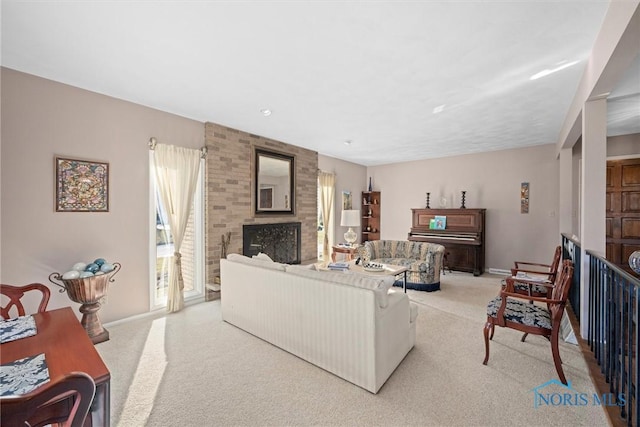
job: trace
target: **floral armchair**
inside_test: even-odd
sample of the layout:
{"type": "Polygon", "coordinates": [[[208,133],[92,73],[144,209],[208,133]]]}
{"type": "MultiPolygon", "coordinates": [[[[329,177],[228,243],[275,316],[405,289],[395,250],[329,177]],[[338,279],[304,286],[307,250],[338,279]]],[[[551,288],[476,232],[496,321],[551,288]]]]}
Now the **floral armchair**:
{"type": "MultiPolygon", "coordinates": [[[[432,243],[407,241],[386,240],[365,241],[363,257],[367,261],[385,264],[399,265],[408,267],[406,288],[424,291],[435,291],[440,289],[440,276],[445,248],[441,245],[432,243]]],[[[399,280],[396,285],[402,285],[399,280]]]]}

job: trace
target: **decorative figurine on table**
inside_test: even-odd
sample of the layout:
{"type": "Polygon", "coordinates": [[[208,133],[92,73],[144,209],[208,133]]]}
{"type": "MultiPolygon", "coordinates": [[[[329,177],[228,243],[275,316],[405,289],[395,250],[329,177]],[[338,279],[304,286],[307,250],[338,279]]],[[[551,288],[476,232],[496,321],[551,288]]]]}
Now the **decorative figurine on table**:
{"type": "Polygon", "coordinates": [[[428,191],[426,194],[426,209],[430,209],[430,194],[428,191]]]}
{"type": "Polygon", "coordinates": [[[466,191],[461,191],[461,207],[462,209],[466,208],[465,203],[466,191]]]}

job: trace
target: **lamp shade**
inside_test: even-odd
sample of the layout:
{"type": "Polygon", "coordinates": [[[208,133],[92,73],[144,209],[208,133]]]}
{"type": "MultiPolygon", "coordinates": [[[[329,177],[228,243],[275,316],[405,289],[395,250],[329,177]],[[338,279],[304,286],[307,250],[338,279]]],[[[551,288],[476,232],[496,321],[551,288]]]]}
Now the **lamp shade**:
{"type": "Polygon", "coordinates": [[[360,210],[343,210],[341,216],[341,226],[351,227],[360,226],[360,210]]]}

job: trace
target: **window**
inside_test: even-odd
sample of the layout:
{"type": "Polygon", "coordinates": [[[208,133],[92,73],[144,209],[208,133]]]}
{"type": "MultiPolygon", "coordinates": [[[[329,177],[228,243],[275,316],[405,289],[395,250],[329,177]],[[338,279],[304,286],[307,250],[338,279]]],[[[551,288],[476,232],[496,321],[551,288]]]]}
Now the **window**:
{"type": "MultiPolygon", "coordinates": [[[[151,234],[150,263],[150,275],[151,279],[150,298],[151,310],[166,306],[168,289],[168,274],[174,251],[173,240],[168,219],[158,192],[154,170],[153,152],[150,152],[150,170],[151,194],[150,201],[153,229],[151,234]]],[[[200,170],[192,208],[190,214],[181,249],[182,256],[181,260],[184,285],[184,295],[185,301],[203,296],[204,290],[204,202],[204,158],[200,164],[200,170]]]]}

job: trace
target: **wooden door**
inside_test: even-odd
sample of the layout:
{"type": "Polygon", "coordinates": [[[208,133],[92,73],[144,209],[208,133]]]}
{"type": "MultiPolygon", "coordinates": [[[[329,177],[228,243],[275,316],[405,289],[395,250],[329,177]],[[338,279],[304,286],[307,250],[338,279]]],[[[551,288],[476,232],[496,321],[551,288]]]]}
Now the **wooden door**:
{"type": "Polygon", "coordinates": [[[630,159],[626,160],[607,161],[606,187],[606,259],[618,265],[626,271],[631,272],[628,263],[629,256],[635,251],[640,249],[640,159],[630,159]]]}

